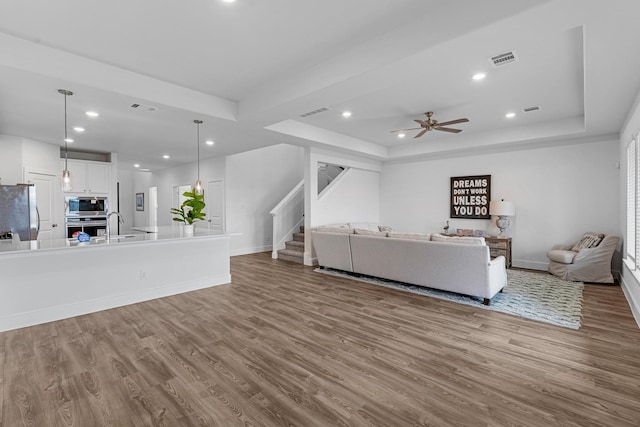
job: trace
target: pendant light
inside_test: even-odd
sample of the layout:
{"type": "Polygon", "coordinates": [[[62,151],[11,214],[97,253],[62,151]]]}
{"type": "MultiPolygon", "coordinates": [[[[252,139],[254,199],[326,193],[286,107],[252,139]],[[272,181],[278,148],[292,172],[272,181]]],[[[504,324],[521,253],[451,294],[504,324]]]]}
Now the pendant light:
{"type": "Polygon", "coordinates": [[[62,190],[67,192],[72,190],[71,173],[68,169],[68,142],[73,142],[68,138],[67,131],[67,96],[73,95],[73,92],[63,89],[59,89],[58,92],[64,95],[64,132],[65,154],[65,162],[64,169],[62,173],[62,190]]]}
{"type": "Polygon", "coordinates": [[[201,120],[193,120],[197,127],[197,179],[194,185],[194,190],[195,194],[202,195],[204,191],[203,190],[203,185],[200,179],[200,158],[199,151],[200,153],[199,145],[200,147],[199,129],[200,125],[204,122],[201,120]]]}

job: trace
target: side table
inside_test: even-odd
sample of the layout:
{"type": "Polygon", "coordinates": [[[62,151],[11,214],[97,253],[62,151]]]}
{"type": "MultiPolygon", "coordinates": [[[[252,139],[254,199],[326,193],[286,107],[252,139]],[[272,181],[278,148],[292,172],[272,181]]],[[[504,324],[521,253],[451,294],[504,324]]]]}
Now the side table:
{"type": "Polygon", "coordinates": [[[505,257],[505,263],[507,268],[511,268],[512,264],[511,257],[511,248],[512,238],[485,237],[485,241],[487,245],[490,249],[490,256],[494,258],[501,255],[505,257]]]}

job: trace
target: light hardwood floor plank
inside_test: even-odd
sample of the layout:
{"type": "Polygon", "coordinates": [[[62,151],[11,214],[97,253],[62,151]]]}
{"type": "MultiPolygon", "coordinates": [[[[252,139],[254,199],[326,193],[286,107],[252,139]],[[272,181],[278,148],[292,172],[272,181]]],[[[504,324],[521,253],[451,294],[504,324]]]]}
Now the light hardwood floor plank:
{"type": "Polygon", "coordinates": [[[271,258],[269,252],[231,258],[233,283],[0,334],[0,426],[226,426],[527,426],[640,426],[640,332],[619,286],[585,285],[582,328],[576,331],[490,311],[350,280],[315,273],[312,268],[271,258]]]}

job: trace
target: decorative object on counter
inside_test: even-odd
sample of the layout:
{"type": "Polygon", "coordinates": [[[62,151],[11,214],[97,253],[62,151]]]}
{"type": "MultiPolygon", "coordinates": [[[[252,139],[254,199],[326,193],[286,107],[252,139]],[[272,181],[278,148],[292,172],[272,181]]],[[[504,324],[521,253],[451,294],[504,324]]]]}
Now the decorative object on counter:
{"type": "Polygon", "coordinates": [[[72,96],[73,92],[63,89],[59,89],[58,92],[64,95],[64,136],[65,158],[65,165],[64,169],[62,173],[62,191],[68,192],[72,190],[71,174],[68,168],[68,143],[74,141],[68,137],[67,130],[67,96],[72,96]]]}
{"type": "Polygon", "coordinates": [[[447,235],[448,233],[449,228],[450,228],[449,222],[447,219],[446,224],[443,228],[444,233],[443,234],[447,235]]]}
{"type": "Polygon", "coordinates": [[[499,201],[490,201],[490,215],[495,215],[499,217],[496,221],[496,224],[500,231],[497,237],[502,238],[506,238],[505,230],[509,228],[510,224],[510,220],[506,217],[515,215],[515,207],[513,203],[508,201],[504,201],[504,198],[499,201]]]}
{"type": "Polygon", "coordinates": [[[197,194],[195,188],[191,191],[184,192],[183,195],[186,199],[179,208],[171,208],[171,212],[174,216],[172,221],[181,222],[185,225],[184,231],[186,235],[193,234],[193,223],[197,220],[204,220],[206,215],[202,210],[204,209],[206,205],[204,201],[204,194],[197,194]]]}
{"type": "Polygon", "coordinates": [[[200,154],[199,156],[200,151],[199,147],[200,145],[199,128],[203,121],[201,120],[194,120],[194,122],[197,126],[197,179],[195,182],[193,192],[201,196],[204,193],[202,181],[200,179],[200,154]]]}
{"type": "Polygon", "coordinates": [[[473,237],[474,235],[474,230],[472,229],[457,229],[456,234],[458,236],[473,237]]]}
{"type": "Polygon", "coordinates": [[[77,236],[77,240],[80,242],[89,242],[91,238],[90,235],[84,232],[80,232],[77,236]]]}
{"type": "Polygon", "coordinates": [[[136,200],[135,198],[136,204],[136,211],[144,211],[144,193],[136,193],[136,200]]]}

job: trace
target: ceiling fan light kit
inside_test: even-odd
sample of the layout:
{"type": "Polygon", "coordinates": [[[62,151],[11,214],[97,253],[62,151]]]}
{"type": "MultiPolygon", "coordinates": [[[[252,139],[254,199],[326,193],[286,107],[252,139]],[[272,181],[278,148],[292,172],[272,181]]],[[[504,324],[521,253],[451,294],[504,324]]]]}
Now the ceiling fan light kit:
{"type": "Polygon", "coordinates": [[[458,133],[462,131],[462,129],[456,129],[445,126],[468,122],[469,121],[467,118],[463,118],[442,122],[432,119],[433,112],[429,111],[424,114],[428,117],[426,120],[414,119],[414,121],[420,125],[420,127],[407,129],[402,129],[391,131],[393,133],[402,132],[400,133],[416,130],[421,130],[418,134],[414,136],[414,139],[421,137],[427,132],[432,130],[436,130],[441,131],[452,133],[458,133]]]}

